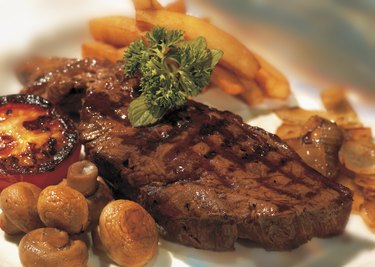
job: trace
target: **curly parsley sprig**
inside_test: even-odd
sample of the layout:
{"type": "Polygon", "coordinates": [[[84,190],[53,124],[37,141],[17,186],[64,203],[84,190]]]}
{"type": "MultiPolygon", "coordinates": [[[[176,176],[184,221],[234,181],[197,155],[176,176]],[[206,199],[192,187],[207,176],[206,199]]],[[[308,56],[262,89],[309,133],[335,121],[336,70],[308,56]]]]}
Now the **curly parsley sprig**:
{"type": "Polygon", "coordinates": [[[130,44],[124,56],[125,62],[125,75],[130,78],[140,73],[140,77],[141,96],[133,100],[130,104],[128,112],[128,116],[131,123],[134,127],[144,126],[156,123],[170,110],[186,103],[188,97],[198,95],[205,86],[209,83],[212,70],[223,55],[223,51],[212,49],[208,49],[205,38],[201,37],[188,41],[184,40],[183,32],[178,30],[169,30],[160,27],[156,27],[146,34],[146,43],[142,40],[136,41],[130,44]]]}

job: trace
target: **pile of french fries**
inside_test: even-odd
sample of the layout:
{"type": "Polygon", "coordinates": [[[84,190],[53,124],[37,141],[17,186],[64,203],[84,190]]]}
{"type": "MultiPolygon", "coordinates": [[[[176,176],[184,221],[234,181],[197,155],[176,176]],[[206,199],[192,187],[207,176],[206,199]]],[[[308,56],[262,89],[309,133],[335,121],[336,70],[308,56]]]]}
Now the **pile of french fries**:
{"type": "Polygon", "coordinates": [[[124,51],[131,42],[144,38],[145,33],[155,26],[159,26],[171,29],[179,29],[183,31],[186,39],[192,39],[202,36],[206,38],[209,47],[222,50],[224,55],[213,72],[211,79],[211,84],[222,89],[225,93],[237,96],[250,105],[255,105],[260,103],[266,98],[286,100],[290,94],[289,82],[283,74],[262,58],[251,51],[234,37],[213,25],[206,19],[191,16],[186,14],[186,6],[184,0],[178,0],[164,7],[156,0],[133,0],[136,13],[135,19],[123,16],[111,16],[92,19],[89,23],[90,32],[95,41],[82,43],[82,58],[92,57],[100,59],[106,59],[114,62],[123,58],[124,51]]]}
{"type": "MultiPolygon", "coordinates": [[[[275,111],[276,115],[283,121],[275,133],[281,138],[286,141],[297,138],[301,138],[302,130],[304,124],[311,116],[316,115],[335,122],[342,130],[344,134],[344,142],[343,147],[349,144],[357,143],[357,145],[369,146],[374,147],[372,132],[370,127],[364,127],[353,108],[347,99],[344,89],[339,87],[333,87],[322,91],[321,98],[326,111],[314,110],[304,110],[300,108],[286,108],[275,111]]],[[[353,205],[352,212],[360,214],[363,219],[372,230],[375,231],[375,174],[369,175],[365,175],[362,173],[347,169],[340,156],[343,166],[337,181],[342,184],[351,189],[353,193],[353,205]]],[[[340,153],[344,150],[342,148],[340,153]]]]}

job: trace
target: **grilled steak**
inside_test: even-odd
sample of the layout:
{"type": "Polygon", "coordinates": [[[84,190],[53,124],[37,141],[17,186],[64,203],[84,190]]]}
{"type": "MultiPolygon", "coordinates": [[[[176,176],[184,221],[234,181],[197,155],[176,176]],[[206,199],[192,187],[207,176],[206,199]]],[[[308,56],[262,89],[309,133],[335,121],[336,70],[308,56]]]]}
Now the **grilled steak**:
{"type": "Polygon", "coordinates": [[[325,237],[341,233],[344,229],[351,209],[352,197],[348,189],[326,179],[303,162],[297,154],[277,137],[259,128],[246,125],[240,117],[229,112],[222,112],[193,101],[166,116],[161,122],[152,127],[132,128],[127,118],[127,108],[133,97],[137,96],[133,81],[126,80],[120,65],[107,69],[107,76],[103,71],[87,91],[83,103],[80,127],[81,139],[85,146],[88,157],[98,165],[101,173],[118,197],[131,199],[138,202],[148,210],[162,228],[166,238],[184,244],[198,248],[214,250],[231,250],[238,238],[250,239],[269,250],[288,250],[296,247],[314,237],[325,237]]]}
{"type": "Polygon", "coordinates": [[[59,106],[61,110],[71,117],[75,122],[79,122],[79,111],[81,107],[81,98],[85,95],[85,91],[96,78],[100,73],[103,68],[108,68],[110,63],[106,61],[101,61],[93,59],[86,59],[80,60],[76,59],[54,58],[33,58],[19,65],[16,71],[17,76],[22,84],[25,86],[21,93],[38,95],[48,99],[53,103],[59,106]]]}
{"type": "Polygon", "coordinates": [[[277,137],[259,128],[248,126],[237,116],[229,112],[222,112],[193,101],[166,116],[160,123],[151,127],[132,128],[127,118],[127,109],[131,100],[138,95],[136,79],[124,79],[122,64],[114,65],[89,60],[72,62],[67,60],[68,66],[59,65],[57,69],[33,82],[25,91],[47,92],[47,97],[57,94],[60,105],[76,88],[82,88],[85,96],[81,113],[80,136],[89,158],[97,164],[102,175],[118,197],[130,199],[138,202],[148,210],[160,226],[165,237],[173,241],[198,248],[214,250],[231,250],[238,238],[250,239],[269,250],[290,250],[314,237],[325,237],[341,233],[346,225],[351,208],[352,198],[348,189],[324,178],[304,163],[297,154],[277,137]]]}

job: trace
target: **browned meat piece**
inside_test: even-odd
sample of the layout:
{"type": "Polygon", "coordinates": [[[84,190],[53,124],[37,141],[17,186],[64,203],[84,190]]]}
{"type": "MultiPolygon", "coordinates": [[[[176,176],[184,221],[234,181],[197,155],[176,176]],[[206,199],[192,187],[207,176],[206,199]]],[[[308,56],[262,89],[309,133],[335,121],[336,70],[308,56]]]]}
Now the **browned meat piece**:
{"type": "Polygon", "coordinates": [[[53,58],[36,58],[25,62],[24,64],[18,66],[16,73],[20,80],[25,86],[20,93],[33,94],[38,95],[48,99],[53,103],[57,105],[68,115],[78,123],[79,117],[79,111],[81,107],[81,99],[84,95],[85,91],[96,78],[100,76],[101,69],[108,67],[110,63],[105,61],[100,61],[93,59],[85,59],[81,60],[75,59],[53,58]]]}
{"type": "Polygon", "coordinates": [[[81,113],[80,134],[81,140],[85,145],[87,156],[98,165],[101,174],[119,197],[135,200],[145,207],[163,229],[166,238],[184,244],[198,248],[214,250],[231,250],[238,238],[250,239],[269,250],[287,250],[297,247],[313,237],[325,237],[342,233],[346,224],[351,210],[352,196],[348,189],[325,178],[304,163],[297,154],[277,137],[259,128],[246,125],[240,117],[229,112],[222,112],[193,101],[166,116],[160,123],[151,127],[132,128],[127,118],[127,110],[129,103],[136,94],[134,88],[134,80],[125,80],[121,65],[116,65],[100,72],[86,92],[81,113]]]}
{"type": "Polygon", "coordinates": [[[21,61],[16,67],[15,73],[21,83],[26,87],[33,84],[32,83],[46,75],[48,73],[73,62],[77,61],[77,59],[53,58],[39,57],[35,57],[25,60],[21,61]]]}

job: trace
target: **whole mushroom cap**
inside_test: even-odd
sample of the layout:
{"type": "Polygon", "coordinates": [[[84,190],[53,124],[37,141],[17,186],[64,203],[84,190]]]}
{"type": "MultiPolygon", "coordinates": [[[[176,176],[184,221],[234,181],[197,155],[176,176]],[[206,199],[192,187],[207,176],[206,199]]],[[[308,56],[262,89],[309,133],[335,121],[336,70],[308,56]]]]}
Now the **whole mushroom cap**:
{"type": "Polygon", "coordinates": [[[39,217],[37,210],[37,203],[38,199],[41,189],[35,185],[30,183],[24,182],[18,182],[7,187],[1,192],[0,199],[0,206],[4,214],[9,221],[16,227],[22,231],[26,233],[30,231],[44,226],[39,217]]]}
{"type": "Polygon", "coordinates": [[[122,266],[143,266],[155,256],[158,246],[158,234],[155,222],[149,213],[141,206],[135,202],[124,200],[117,200],[109,203],[103,210],[100,216],[98,234],[104,249],[108,255],[113,261],[122,266]]]}
{"type": "Polygon", "coordinates": [[[19,255],[23,267],[46,267],[50,266],[69,267],[83,267],[87,265],[88,257],[88,250],[86,244],[80,240],[71,240],[66,232],[53,228],[42,228],[31,231],[21,239],[19,246],[19,255]]]}
{"type": "Polygon", "coordinates": [[[46,188],[41,192],[37,205],[37,209],[42,222],[49,227],[54,227],[65,231],[71,234],[77,234],[84,231],[87,227],[89,214],[88,208],[88,204],[84,196],[78,191],[67,186],[59,185],[55,186],[50,186],[46,188]]]}

